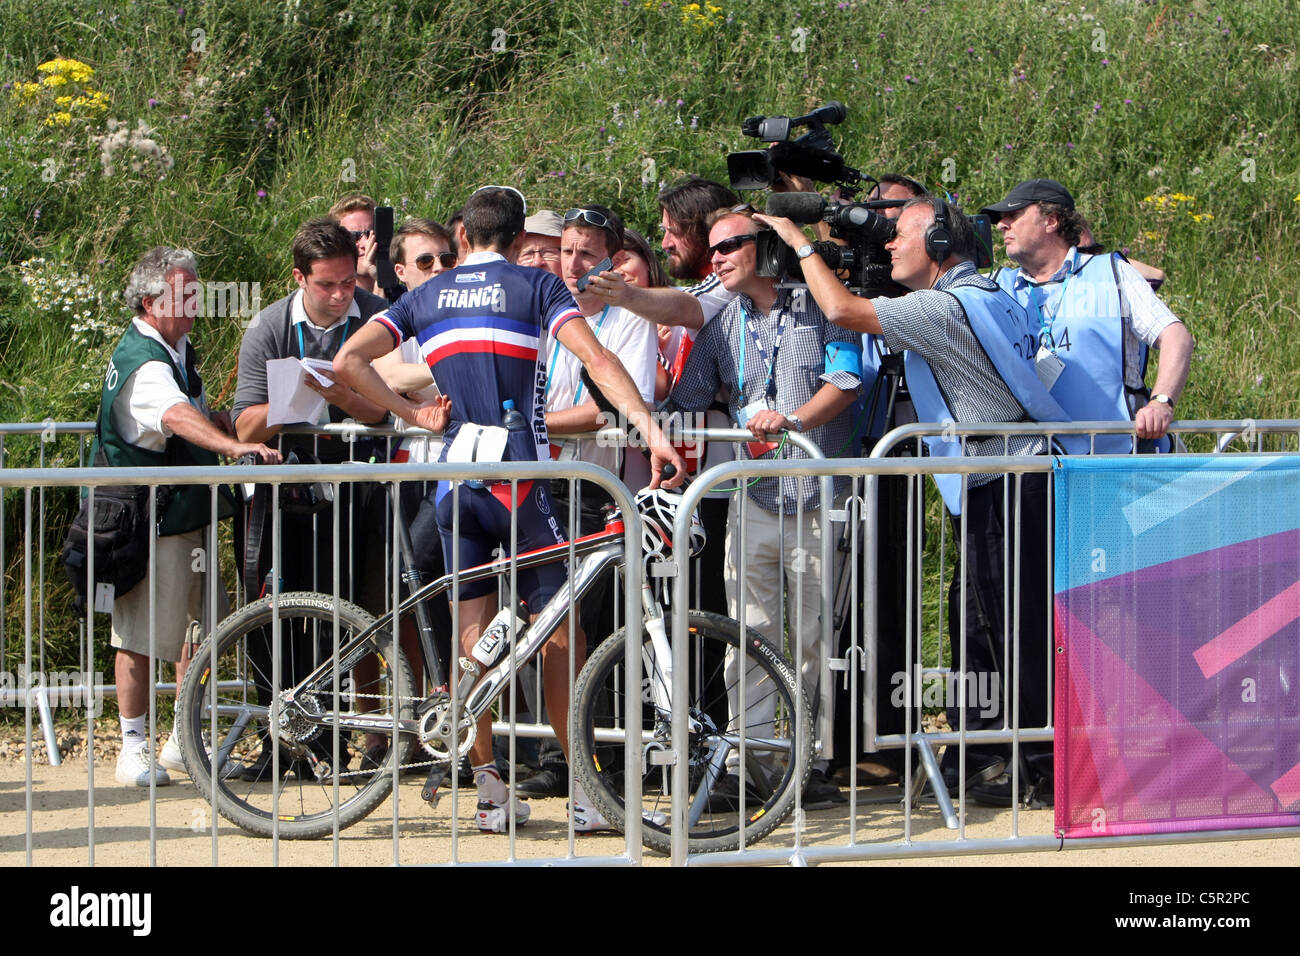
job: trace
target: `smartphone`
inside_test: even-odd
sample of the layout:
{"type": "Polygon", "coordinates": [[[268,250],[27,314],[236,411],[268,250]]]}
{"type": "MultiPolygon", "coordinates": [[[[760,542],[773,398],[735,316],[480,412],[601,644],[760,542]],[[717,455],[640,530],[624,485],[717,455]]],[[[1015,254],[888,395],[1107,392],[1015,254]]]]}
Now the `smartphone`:
{"type": "Polygon", "coordinates": [[[592,277],[606,271],[611,271],[613,267],[611,258],[607,257],[578,279],[576,285],[579,292],[585,291],[592,277]]]}
{"type": "Polygon", "coordinates": [[[380,206],[374,210],[374,236],[376,247],[375,261],[377,274],[377,289],[390,289],[398,285],[398,280],[389,255],[389,250],[394,230],[394,211],[392,207],[380,206]]]}

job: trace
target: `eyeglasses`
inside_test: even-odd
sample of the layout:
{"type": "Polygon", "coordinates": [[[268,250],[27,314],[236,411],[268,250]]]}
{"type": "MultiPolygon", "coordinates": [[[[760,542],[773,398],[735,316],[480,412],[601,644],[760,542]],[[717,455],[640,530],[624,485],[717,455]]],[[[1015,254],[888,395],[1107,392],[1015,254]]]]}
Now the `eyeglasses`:
{"type": "Polygon", "coordinates": [[[752,241],[756,241],[756,234],[740,234],[722,240],[708,247],[709,254],[719,253],[723,255],[729,255],[739,250],[745,242],[752,241]]]}
{"type": "Polygon", "coordinates": [[[444,269],[450,269],[455,267],[457,263],[457,255],[449,251],[437,254],[429,253],[424,253],[417,256],[414,261],[416,267],[423,271],[427,271],[432,268],[435,258],[444,269]]]}
{"type": "Polygon", "coordinates": [[[525,249],[521,251],[518,257],[520,261],[526,260],[539,259],[546,261],[558,261],[560,257],[560,251],[551,247],[537,249],[525,249]]]}
{"type": "Polygon", "coordinates": [[[369,229],[365,230],[348,230],[349,233],[354,242],[359,242],[362,238],[373,235],[373,229],[369,229]]]}

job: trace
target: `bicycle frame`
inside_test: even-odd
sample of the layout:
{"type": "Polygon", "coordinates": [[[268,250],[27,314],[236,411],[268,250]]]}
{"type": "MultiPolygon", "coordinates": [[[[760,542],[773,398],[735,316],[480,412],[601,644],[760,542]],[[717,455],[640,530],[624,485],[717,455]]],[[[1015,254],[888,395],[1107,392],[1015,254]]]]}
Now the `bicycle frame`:
{"type": "MultiPolygon", "coordinates": [[[[508,575],[512,570],[541,566],[576,555],[576,564],[566,581],[513,642],[513,650],[484,673],[463,701],[464,710],[476,719],[486,712],[517,671],[534,657],[569,612],[571,594],[574,606],[584,597],[607,568],[625,562],[622,520],[614,515],[604,531],[520,554],[514,560],[504,559],[466,569],[458,575],[461,584],[508,575]]],[[[339,648],[339,672],[349,671],[371,653],[371,637],[414,611],[418,624],[421,656],[435,688],[446,690],[448,680],[433,639],[433,630],[424,602],[450,589],[455,579],[450,573],[416,589],[391,613],[383,616],[339,648]]],[[[392,730],[392,716],[353,713],[344,721],[303,711],[300,716],[313,723],[335,725],[342,730],[392,730]]],[[[327,659],[282,696],[281,704],[291,704],[301,692],[332,676],[334,663],[327,659]]],[[[409,531],[399,522],[399,540],[403,561],[402,577],[410,587],[416,577],[409,531]]],[[[401,721],[398,731],[418,734],[418,721],[401,721]]],[[[643,581],[643,603],[659,608],[648,596],[643,581]]],[[[666,652],[668,646],[659,612],[659,629],[666,652]]],[[[451,726],[442,727],[450,734],[451,726]]]]}

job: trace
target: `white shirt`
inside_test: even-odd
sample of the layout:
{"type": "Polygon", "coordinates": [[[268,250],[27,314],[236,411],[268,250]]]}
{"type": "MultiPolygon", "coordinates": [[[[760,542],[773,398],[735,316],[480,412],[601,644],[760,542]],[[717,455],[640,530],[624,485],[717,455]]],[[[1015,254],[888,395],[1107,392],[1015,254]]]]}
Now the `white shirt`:
{"type": "MultiPolygon", "coordinates": [[[[172,368],[163,361],[148,361],[137,368],[128,378],[116,397],[112,408],[113,426],[126,443],[152,451],[162,451],[173,432],[162,423],[163,415],[175,405],[190,402],[190,398],[176,383],[172,368]]],[[[177,349],[172,349],[157,330],[139,317],[132,319],[135,330],[163,345],[176,367],[184,372],[186,357],[189,349],[187,337],[182,335],[177,349]]],[[[194,404],[206,417],[207,411],[205,397],[201,395],[194,404]]]]}
{"type": "MultiPolygon", "coordinates": [[[[652,323],[620,307],[608,307],[585,318],[599,343],[618,357],[645,401],[653,405],[658,351],[657,331],[652,323]]],[[[546,411],[565,410],[589,401],[591,397],[581,382],[582,362],[556,339],[552,344],[547,361],[546,411]]],[[[615,446],[600,446],[593,440],[578,442],[575,458],[603,467],[614,475],[619,475],[619,448],[615,446]]]]}

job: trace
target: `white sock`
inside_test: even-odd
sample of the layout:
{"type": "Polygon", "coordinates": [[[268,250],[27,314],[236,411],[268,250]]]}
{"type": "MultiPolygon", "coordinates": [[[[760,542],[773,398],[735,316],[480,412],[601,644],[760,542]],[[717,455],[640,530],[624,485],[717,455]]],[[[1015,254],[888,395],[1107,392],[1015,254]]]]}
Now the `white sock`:
{"type": "Polygon", "coordinates": [[[148,742],[145,734],[147,715],[143,715],[133,718],[120,717],[120,721],[122,733],[122,747],[124,752],[130,750],[141,749],[147,746],[148,742]]]}
{"type": "Polygon", "coordinates": [[[591,809],[592,805],[583,788],[581,782],[576,779],[574,780],[573,805],[587,809],[591,809]]]}
{"type": "Polygon", "coordinates": [[[487,801],[497,805],[505,804],[508,794],[506,786],[493,763],[472,767],[479,802],[487,801]]]}

